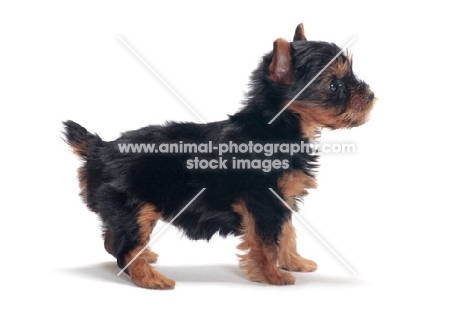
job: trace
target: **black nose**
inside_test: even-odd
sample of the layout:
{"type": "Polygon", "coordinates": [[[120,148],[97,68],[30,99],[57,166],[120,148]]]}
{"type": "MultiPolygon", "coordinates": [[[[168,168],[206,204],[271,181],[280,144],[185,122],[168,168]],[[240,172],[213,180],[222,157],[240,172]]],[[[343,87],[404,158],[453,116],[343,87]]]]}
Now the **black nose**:
{"type": "Polygon", "coordinates": [[[372,101],[374,98],[374,93],[372,92],[367,95],[367,99],[368,101],[372,101]]]}

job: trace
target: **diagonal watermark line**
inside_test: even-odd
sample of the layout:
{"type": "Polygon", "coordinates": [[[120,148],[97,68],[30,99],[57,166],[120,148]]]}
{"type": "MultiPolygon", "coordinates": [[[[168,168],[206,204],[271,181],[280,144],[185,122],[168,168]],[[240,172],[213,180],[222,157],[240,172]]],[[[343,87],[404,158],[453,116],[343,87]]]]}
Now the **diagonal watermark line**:
{"type": "Polygon", "coordinates": [[[196,112],[193,109],[177,92],[162,79],[160,75],[156,73],[154,69],[137,53],[135,51],[123,38],[119,36],[119,40],[141,61],[165,86],[187,107],[202,123],[206,123],[206,121],[196,112]]]}
{"type": "Polygon", "coordinates": [[[292,211],[293,215],[303,223],[315,236],[335,257],[341,261],[341,263],[345,265],[347,269],[355,275],[357,275],[357,273],[339,256],[312,228],[296,213],[294,211],[275,191],[271,188],[268,189],[286,206],[286,207],[292,211]]]}
{"type": "Polygon", "coordinates": [[[121,269],[117,275],[118,276],[134,262],[149,246],[151,244],[176,220],[202,193],[206,190],[206,188],[202,188],[199,192],[191,201],[187,203],[185,207],[182,208],[176,216],[171,219],[171,221],[164,226],[148,243],[145,247],[140,250],[135,256],[125,267],[121,269]]]}
{"type": "Polygon", "coordinates": [[[348,42],[335,57],[321,70],[312,78],[310,82],[299,91],[297,95],[293,97],[285,107],[284,107],[270,120],[268,124],[270,124],[282,113],[306,90],[317,78],[321,74],[343,53],[352,43],[355,39],[355,37],[353,37],[350,42],[348,42]]]}

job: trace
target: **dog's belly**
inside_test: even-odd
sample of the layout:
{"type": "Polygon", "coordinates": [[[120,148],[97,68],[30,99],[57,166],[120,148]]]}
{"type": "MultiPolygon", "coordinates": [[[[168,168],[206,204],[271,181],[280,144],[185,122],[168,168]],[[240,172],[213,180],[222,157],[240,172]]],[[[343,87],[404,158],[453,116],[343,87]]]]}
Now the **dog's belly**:
{"type": "Polygon", "coordinates": [[[210,240],[217,232],[221,236],[225,237],[225,236],[233,234],[235,235],[239,233],[240,224],[241,220],[239,215],[232,210],[225,207],[221,208],[211,208],[204,204],[200,203],[188,208],[173,221],[173,225],[183,230],[187,237],[194,240],[210,240]]]}

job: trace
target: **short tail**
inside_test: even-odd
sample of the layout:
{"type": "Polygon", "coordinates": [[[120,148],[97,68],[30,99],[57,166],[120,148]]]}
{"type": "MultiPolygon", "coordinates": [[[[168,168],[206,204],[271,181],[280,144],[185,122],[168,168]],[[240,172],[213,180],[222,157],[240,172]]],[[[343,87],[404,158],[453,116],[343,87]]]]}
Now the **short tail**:
{"type": "Polygon", "coordinates": [[[73,152],[84,160],[88,158],[89,153],[93,146],[102,142],[101,138],[97,135],[93,134],[89,132],[83,127],[74,121],[69,120],[64,122],[63,121],[64,127],[65,142],[71,147],[73,152]]]}

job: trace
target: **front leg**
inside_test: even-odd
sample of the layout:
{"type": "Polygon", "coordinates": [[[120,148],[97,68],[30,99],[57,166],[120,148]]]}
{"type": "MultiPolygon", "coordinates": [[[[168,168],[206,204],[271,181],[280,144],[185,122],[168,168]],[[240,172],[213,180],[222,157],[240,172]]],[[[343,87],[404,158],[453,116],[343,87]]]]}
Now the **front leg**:
{"type": "Polygon", "coordinates": [[[317,264],[313,261],[304,258],[299,255],[297,251],[296,240],[296,233],[290,218],[283,226],[281,236],[279,241],[278,256],[278,263],[280,268],[291,271],[302,272],[314,272],[317,268],[317,264]]]}
{"type": "MultiPolygon", "coordinates": [[[[289,285],[295,283],[295,277],[289,273],[279,269],[277,264],[278,260],[278,246],[277,239],[270,236],[262,227],[262,220],[260,214],[255,215],[248,209],[245,201],[240,201],[233,205],[233,210],[240,215],[242,227],[241,226],[242,240],[238,248],[247,253],[239,255],[240,261],[240,266],[248,278],[252,281],[277,285],[289,285]]],[[[280,229],[282,224],[278,222],[278,229],[280,229]]],[[[272,230],[275,230],[274,226],[271,226],[272,230]]]]}

